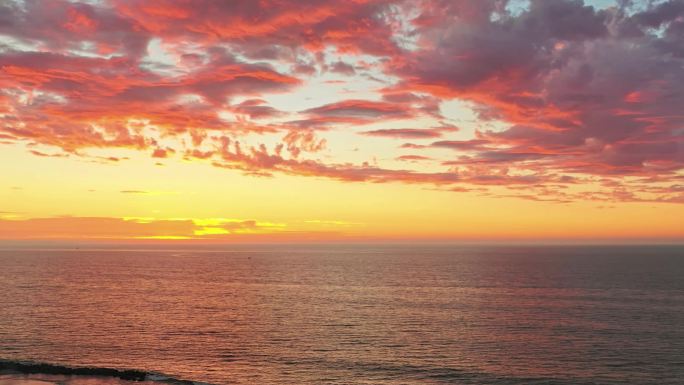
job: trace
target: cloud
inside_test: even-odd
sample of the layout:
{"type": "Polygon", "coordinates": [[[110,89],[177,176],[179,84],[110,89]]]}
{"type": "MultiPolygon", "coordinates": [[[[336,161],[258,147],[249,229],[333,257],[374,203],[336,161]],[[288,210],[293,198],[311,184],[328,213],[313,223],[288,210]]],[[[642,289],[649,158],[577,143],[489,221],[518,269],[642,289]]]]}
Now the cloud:
{"type": "Polygon", "coordinates": [[[122,15],[110,7],[93,5],[84,3],[74,3],[62,0],[53,0],[47,3],[39,0],[30,0],[19,2],[11,1],[3,3],[0,14],[4,16],[0,21],[0,33],[33,43],[48,43],[51,49],[65,51],[70,49],[77,50],[83,50],[82,41],[92,42],[89,50],[96,54],[116,54],[134,57],[140,57],[145,51],[150,35],[136,27],[135,22],[122,15]]]}
{"type": "Polygon", "coordinates": [[[392,182],[445,184],[455,182],[459,179],[456,174],[448,172],[442,173],[423,173],[406,170],[396,170],[384,169],[367,164],[358,165],[346,164],[327,164],[313,160],[299,160],[295,158],[287,158],[274,151],[269,151],[265,145],[243,149],[239,141],[234,141],[229,138],[224,137],[219,159],[212,164],[218,167],[239,170],[249,173],[257,172],[269,175],[275,172],[303,176],[319,176],[344,181],[364,181],[377,183],[392,182]]]}
{"type": "Polygon", "coordinates": [[[420,155],[402,155],[398,157],[395,159],[402,161],[407,161],[412,162],[419,161],[432,160],[432,158],[420,155]]]}
{"type": "Polygon", "coordinates": [[[505,163],[537,160],[539,167],[553,168],[559,171],[596,175],[632,175],[673,174],[684,167],[681,126],[684,119],[679,107],[684,101],[684,95],[677,91],[684,86],[683,56],[675,39],[681,36],[683,10],[678,1],[668,1],[641,11],[628,11],[616,7],[599,11],[578,1],[532,1],[529,8],[516,15],[496,7],[494,2],[483,1],[465,6],[459,2],[439,2],[424,8],[416,21],[420,38],[419,49],[392,64],[391,71],[405,79],[397,89],[427,92],[440,97],[465,99],[479,104],[480,119],[500,119],[513,124],[503,131],[481,131],[477,139],[465,141],[436,142],[433,146],[473,152],[464,162],[482,162],[505,163]],[[653,32],[652,28],[663,28],[662,34],[653,32]]]}
{"type": "Polygon", "coordinates": [[[0,238],[5,239],[129,239],[140,237],[166,236],[171,237],[186,237],[192,235],[195,227],[191,220],[158,220],[144,222],[119,218],[95,217],[52,217],[50,218],[35,218],[19,220],[8,220],[0,219],[0,238]]]}
{"type": "MultiPolygon", "coordinates": [[[[0,143],[28,146],[26,150],[39,157],[85,157],[99,161],[118,161],[122,156],[97,157],[87,154],[90,149],[136,150],[160,159],[177,153],[222,167],[260,176],[284,174],[330,178],[343,181],[417,183],[460,189],[476,189],[480,186],[531,186],[539,200],[605,200],[679,202],[681,192],[676,190],[684,165],[684,8],[681,1],[673,0],[636,5],[626,1],[600,10],[579,0],[533,1],[514,12],[499,0],[459,1],[338,0],[255,2],[109,0],[85,3],[27,0],[0,4],[0,117],[0,143]],[[400,146],[414,154],[387,156],[374,148],[364,150],[365,162],[350,163],[340,152],[346,143],[330,131],[407,120],[432,128],[380,128],[359,132],[362,136],[416,141],[429,139],[430,144],[405,143],[400,146]],[[345,75],[345,89],[315,104],[271,97],[297,92],[328,72],[345,75]],[[458,100],[474,107],[477,122],[454,138],[447,136],[462,120],[445,117],[449,100],[458,100]],[[591,190],[600,178],[621,182],[619,193],[602,184],[591,193],[569,193],[562,186],[583,182],[591,190]],[[403,159],[406,169],[387,169],[372,159],[403,159]],[[256,141],[251,134],[268,136],[256,141]]],[[[509,191],[500,195],[532,199],[509,191]]]]}
{"type": "Polygon", "coordinates": [[[155,148],[152,154],[153,159],[154,158],[166,158],[175,151],[173,149],[169,148],[155,148]]]}
{"type": "Polygon", "coordinates": [[[265,101],[261,99],[250,99],[242,102],[232,108],[234,112],[241,115],[245,115],[252,119],[264,119],[277,117],[281,116],[285,113],[267,105],[265,101]]]}
{"type": "Polygon", "coordinates": [[[50,154],[35,150],[29,150],[30,153],[37,156],[42,157],[66,157],[70,156],[68,154],[58,153],[50,154]]]}
{"type": "Polygon", "coordinates": [[[392,103],[377,101],[351,99],[324,105],[319,107],[308,109],[302,112],[311,117],[336,122],[366,123],[374,121],[378,119],[404,119],[413,116],[403,106],[392,103]]]}
{"type": "Polygon", "coordinates": [[[439,131],[428,129],[377,129],[379,130],[366,131],[359,133],[362,135],[387,137],[396,138],[419,139],[423,139],[440,137],[442,135],[439,131]]]}
{"type": "MultiPolygon", "coordinates": [[[[311,131],[291,130],[283,139],[283,143],[286,144],[286,148],[292,156],[296,158],[303,152],[315,153],[324,150],[327,144],[327,139],[317,139],[315,132],[311,131]]],[[[277,152],[280,152],[279,147],[277,152]]]]}
{"type": "Polygon", "coordinates": [[[390,16],[389,1],[359,1],[351,2],[339,0],[319,1],[304,4],[294,0],[272,2],[266,5],[256,2],[245,0],[218,3],[210,0],[195,0],[184,2],[163,1],[151,4],[144,1],[130,1],[118,0],[113,2],[117,13],[134,22],[139,29],[169,41],[192,41],[206,44],[218,41],[226,41],[234,43],[248,54],[257,57],[275,57],[278,50],[272,47],[285,47],[290,48],[303,46],[310,50],[321,50],[327,44],[333,45],[343,52],[361,52],[380,55],[394,52],[398,49],[392,39],[392,28],[384,22],[390,16]],[[263,49],[271,46],[270,50],[263,49]],[[379,16],[387,14],[385,18],[379,16]]]}
{"type": "Polygon", "coordinates": [[[548,183],[553,183],[557,185],[577,183],[575,179],[564,176],[552,175],[539,171],[532,174],[512,174],[505,168],[484,168],[479,165],[469,165],[458,170],[453,168],[444,172],[420,172],[409,170],[386,169],[367,163],[359,164],[327,164],[319,161],[308,159],[301,160],[294,157],[288,158],[279,153],[278,150],[271,151],[263,144],[255,147],[243,148],[239,141],[234,141],[229,138],[224,137],[218,160],[213,161],[214,166],[241,171],[251,175],[271,176],[275,173],[282,173],[291,175],[323,177],[348,182],[428,184],[442,186],[458,184],[491,185],[507,186],[512,185],[544,185],[548,183]]]}
{"type": "Polygon", "coordinates": [[[474,151],[483,150],[487,149],[487,145],[491,143],[489,140],[476,139],[470,140],[460,140],[438,141],[431,144],[432,147],[437,147],[446,148],[463,151],[474,151]]]}
{"type": "Polygon", "coordinates": [[[436,128],[422,129],[405,128],[401,129],[382,129],[360,132],[361,135],[385,137],[404,139],[424,139],[437,138],[442,136],[444,132],[451,132],[459,130],[455,127],[434,127],[436,128]]]}
{"type": "MultiPolygon", "coordinates": [[[[250,64],[238,61],[218,48],[204,67],[180,76],[162,76],[150,70],[141,69],[133,57],[100,58],[44,52],[5,51],[0,56],[0,67],[4,70],[0,81],[8,115],[0,129],[0,133],[7,137],[58,147],[67,152],[75,153],[81,149],[95,147],[116,147],[144,149],[155,143],[143,131],[146,126],[152,125],[167,135],[177,135],[192,131],[213,129],[223,130],[237,125],[220,118],[221,107],[233,96],[287,91],[301,82],[292,76],[281,74],[265,64],[250,64]],[[185,102],[181,98],[195,94],[193,101],[185,102]]],[[[234,112],[255,119],[278,115],[278,111],[267,106],[244,103],[235,107],[234,112]]],[[[243,121],[236,129],[248,131],[274,130],[243,121]]]]}
{"type": "Polygon", "coordinates": [[[336,73],[349,76],[356,74],[356,72],[353,66],[347,63],[340,61],[333,63],[330,67],[329,71],[336,73]]]}
{"type": "Polygon", "coordinates": [[[423,149],[428,147],[429,146],[419,144],[411,143],[405,143],[401,145],[400,148],[413,149],[423,149]]]}

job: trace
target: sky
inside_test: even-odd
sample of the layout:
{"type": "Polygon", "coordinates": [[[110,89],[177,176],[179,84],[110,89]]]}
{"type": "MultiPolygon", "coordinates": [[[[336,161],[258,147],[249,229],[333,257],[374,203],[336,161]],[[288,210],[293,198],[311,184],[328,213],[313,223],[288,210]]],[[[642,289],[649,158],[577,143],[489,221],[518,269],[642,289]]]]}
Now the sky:
{"type": "Polygon", "coordinates": [[[199,242],[492,241],[612,241],[684,242],[684,1],[538,0],[312,0],[211,1],[207,0],[7,0],[0,2],[0,240],[35,240],[199,242]]]}

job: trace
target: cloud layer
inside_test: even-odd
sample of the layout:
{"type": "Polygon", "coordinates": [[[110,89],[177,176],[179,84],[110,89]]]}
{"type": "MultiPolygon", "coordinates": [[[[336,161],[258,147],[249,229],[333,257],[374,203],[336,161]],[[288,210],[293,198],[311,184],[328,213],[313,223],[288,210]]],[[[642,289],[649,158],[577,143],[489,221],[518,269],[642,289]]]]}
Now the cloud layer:
{"type": "Polygon", "coordinates": [[[343,181],[417,183],[455,191],[475,191],[487,195],[560,202],[583,200],[684,202],[684,1],[620,2],[601,10],[579,0],[532,0],[523,9],[501,0],[464,1],[337,0],[297,1],[152,1],[112,0],[93,3],[62,0],[25,0],[0,4],[0,144],[22,144],[34,155],[44,157],[95,157],[93,150],[110,151],[101,161],[121,161],[120,149],[144,151],[155,161],[179,156],[258,176],[285,174],[324,177],[343,181]],[[320,102],[297,100],[299,94],[322,78],[349,88],[332,88],[320,102]],[[453,101],[469,103],[477,121],[465,130],[448,106],[453,101]],[[348,142],[333,133],[351,134],[361,145],[365,162],[343,156],[348,142]],[[288,108],[271,104],[275,97],[290,94],[294,100],[288,108]],[[375,141],[385,141],[395,152],[373,151],[375,141]],[[364,92],[349,90],[363,86],[364,92]]]}

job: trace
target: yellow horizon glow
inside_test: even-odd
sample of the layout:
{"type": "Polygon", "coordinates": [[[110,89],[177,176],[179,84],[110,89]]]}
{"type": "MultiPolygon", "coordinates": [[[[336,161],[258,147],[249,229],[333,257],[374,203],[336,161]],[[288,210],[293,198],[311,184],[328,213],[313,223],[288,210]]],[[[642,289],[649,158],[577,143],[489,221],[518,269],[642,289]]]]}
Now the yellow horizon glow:
{"type": "Polygon", "coordinates": [[[6,176],[0,183],[0,239],[94,239],[128,241],[138,239],[173,240],[192,240],[212,242],[280,241],[419,240],[434,241],[457,240],[547,240],[551,239],[584,240],[611,239],[628,241],[635,239],[675,240],[684,238],[684,228],[680,226],[684,213],[682,206],[677,204],[615,203],[576,202],[564,204],[495,197],[485,197],[472,193],[456,193],[422,185],[357,183],[282,175],[272,178],[245,176],[236,171],[218,169],[202,163],[167,161],[164,167],[142,159],[133,159],[113,165],[94,163],[78,159],[49,159],[31,156],[16,146],[0,155],[9,156],[24,167],[8,167],[7,158],[2,164],[2,174],[6,176]],[[141,235],[125,228],[114,234],[108,233],[109,222],[104,221],[101,229],[81,225],[74,218],[108,218],[139,225],[146,233],[141,235]],[[30,224],[38,218],[51,218],[57,222],[53,227],[30,224]],[[157,195],[122,193],[130,190],[171,192],[157,195]],[[187,222],[186,227],[170,235],[163,226],[176,226],[187,222]],[[41,170],[40,174],[26,174],[23,170],[41,170]],[[93,230],[92,234],[78,235],[93,230]]]}

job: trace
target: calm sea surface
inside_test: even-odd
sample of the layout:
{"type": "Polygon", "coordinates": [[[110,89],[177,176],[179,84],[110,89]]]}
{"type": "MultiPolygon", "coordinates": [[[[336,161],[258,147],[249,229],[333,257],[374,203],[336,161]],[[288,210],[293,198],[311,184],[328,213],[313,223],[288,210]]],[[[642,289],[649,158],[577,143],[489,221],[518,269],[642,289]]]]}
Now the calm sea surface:
{"type": "Polygon", "coordinates": [[[229,251],[191,250],[42,250],[0,251],[0,358],[46,362],[60,365],[129,368],[166,373],[174,377],[217,384],[684,384],[684,247],[558,247],[336,246],[242,246],[229,251]]]}

